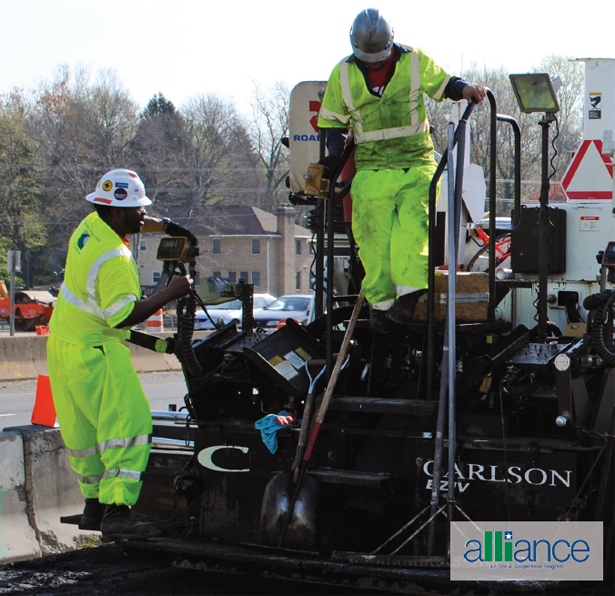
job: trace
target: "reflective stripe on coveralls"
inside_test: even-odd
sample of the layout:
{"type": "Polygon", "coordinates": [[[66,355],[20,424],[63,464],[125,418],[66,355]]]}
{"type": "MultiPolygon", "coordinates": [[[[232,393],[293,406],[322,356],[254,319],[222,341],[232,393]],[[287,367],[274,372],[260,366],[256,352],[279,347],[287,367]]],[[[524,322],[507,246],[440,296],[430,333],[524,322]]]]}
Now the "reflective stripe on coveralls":
{"type": "Polygon", "coordinates": [[[130,479],[136,481],[140,481],[141,477],[141,472],[137,472],[130,470],[118,469],[113,470],[108,470],[101,476],[83,477],[78,475],[78,480],[83,483],[90,484],[94,484],[99,483],[101,479],[105,479],[118,477],[130,479]]]}
{"type": "Polygon", "coordinates": [[[97,453],[103,453],[106,449],[115,448],[124,448],[136,445],[145,445],[152,442],[152,434],[129,438],[107,440],[92,448],[79,450],[69,450],[70,455],[74,457],[88,457],[97,453]]]}

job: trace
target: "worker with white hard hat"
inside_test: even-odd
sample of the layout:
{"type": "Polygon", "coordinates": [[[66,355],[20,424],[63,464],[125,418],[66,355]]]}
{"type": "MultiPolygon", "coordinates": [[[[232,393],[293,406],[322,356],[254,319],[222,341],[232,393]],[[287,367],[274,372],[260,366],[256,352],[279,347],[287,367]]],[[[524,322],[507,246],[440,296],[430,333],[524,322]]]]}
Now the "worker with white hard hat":
{"type": "Polygon", "coordinates": [[[87,502],[79,525],[83,529],[101,529],[103,536],[132,535],[149,535],[156,532],[151,524],[138,521],[132,516],[131,508],[138,498],[151,447],[152,421],[149,404],[131,361],[130,350],[122,342],[130,337],[129,328],[147,319],[166,304],[190,293],[191,281],[188,276],[174,276],[166,288],[143,300],[137,265],[129,248],[128,236],[147,231],[164,231],[173,235],[193,235],[171,221],[147,217],[145,208],[151,204],[142,181],[135,172],[125,169],[115,169],[103,175],[94,192],[85,197],[96,209],[82,221],[70,238],[64,280],[50,323],[50,333],[47,349],[50,381],[61,433],[69,453],[70,462],[87,502]]]}
{"type": "Polygon", "coordinates": [[[372,309],[371,325],[375,332],[390,332],[393,323],[404,324],[411,322],[418,299],[427,286],[428,232],[428,191],[436,166],[424,102],[424,93],[439,102],[446,98],[481,102],[487,91],[482,85],[473,85],[448,74],[420,49],[395,43],[392,24],[376,9],[370,8],[360,12],[351,26],[350,39],[353,53],[335,66],[329,79],[318,120],[318,126],[327,130],[328,155],[321,161],[332,175],[344,147],[344,134],[349,128],[354,132],[356,172],[351,189],[353,209],[352,226],[365,272],[362,288],[372,309]]]}

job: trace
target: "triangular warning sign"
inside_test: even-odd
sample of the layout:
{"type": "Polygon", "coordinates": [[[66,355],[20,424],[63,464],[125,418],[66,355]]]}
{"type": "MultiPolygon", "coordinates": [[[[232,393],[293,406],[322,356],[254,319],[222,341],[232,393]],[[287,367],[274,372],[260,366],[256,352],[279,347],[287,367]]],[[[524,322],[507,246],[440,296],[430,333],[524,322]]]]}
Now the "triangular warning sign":
{"type": "Polygon", "coordinates": [[[562,181],[562,186],[569,200],[612,200],[613,192],[613,165],[609,157],[602,155],[602,140],[584,140],[569,166],[562,181]]]}

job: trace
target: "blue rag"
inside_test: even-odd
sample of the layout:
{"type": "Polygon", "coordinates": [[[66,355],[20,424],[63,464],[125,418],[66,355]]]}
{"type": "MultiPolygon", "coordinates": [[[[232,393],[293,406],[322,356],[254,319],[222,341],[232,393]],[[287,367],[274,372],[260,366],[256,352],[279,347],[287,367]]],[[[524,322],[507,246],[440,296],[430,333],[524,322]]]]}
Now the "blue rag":
{"type": "Polygon", "coordinates": [[[255,423],[255,428],[260,430],[261,432],[263,442],[272,454],[276,452],[278,448],[277,432],[282,428],[290,426],[289,424],[280,424],[278,420],[278,416],[288,417],[289,413],[283,410],[278,415],[272,414],[266,416],[255,423]]]}

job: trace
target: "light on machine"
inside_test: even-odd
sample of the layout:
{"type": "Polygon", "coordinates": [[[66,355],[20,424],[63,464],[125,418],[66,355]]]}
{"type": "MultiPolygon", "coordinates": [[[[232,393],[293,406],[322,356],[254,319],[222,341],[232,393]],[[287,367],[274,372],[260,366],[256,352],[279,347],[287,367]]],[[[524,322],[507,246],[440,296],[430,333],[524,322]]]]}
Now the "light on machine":
{"type": "Polygon", "coordinates": [[[560,110],[556,94],[558,89],[561,84],[559,80],[553,81],[547,73],[530,73],[526,74],[513,74],[509,75],[512,86],[521,110],[524,113],[542,112],[545,113],[556,113],[560,110]]]}

